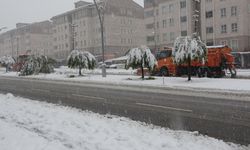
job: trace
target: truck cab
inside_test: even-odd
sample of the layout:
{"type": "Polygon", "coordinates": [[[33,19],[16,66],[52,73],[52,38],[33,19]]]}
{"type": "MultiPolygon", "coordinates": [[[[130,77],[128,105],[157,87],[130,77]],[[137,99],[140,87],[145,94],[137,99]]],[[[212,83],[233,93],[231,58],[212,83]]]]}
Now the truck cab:
{"type": "Polygon", "coordinates": [[[156,72],[158,72],[160,76],[168,76],[173,75],[171,76],[175,75],[176,68],[174,64],[174,62],[172,56],[172,48],[164,48],[164,50],[159,51],[156,56],[156,57],[158,64],[157,69],[156,67],[156,72]]]}

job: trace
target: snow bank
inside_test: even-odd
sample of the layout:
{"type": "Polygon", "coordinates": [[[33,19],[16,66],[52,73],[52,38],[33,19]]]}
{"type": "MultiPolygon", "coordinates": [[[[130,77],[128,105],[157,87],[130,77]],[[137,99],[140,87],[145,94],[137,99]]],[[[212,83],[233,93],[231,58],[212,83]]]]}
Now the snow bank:
{"type": "Polygon", "coordinates": [[[67,150],[65,149],[79,150],[130,150],[184,150],[246,150],[250,148],[230,143],[226,143],[220,140],[200,135],[196,132],[175,131],[144,124],[139,122],[132,121],[128,119],[109,115],[105,116],[89,112],[42,102],[28,100],[23,98],[15,97],[10,94],[4,95],[0,94],[0,144],[1,150],[19,149],[32,150],[36,149],[37,150],[67,150]]]}

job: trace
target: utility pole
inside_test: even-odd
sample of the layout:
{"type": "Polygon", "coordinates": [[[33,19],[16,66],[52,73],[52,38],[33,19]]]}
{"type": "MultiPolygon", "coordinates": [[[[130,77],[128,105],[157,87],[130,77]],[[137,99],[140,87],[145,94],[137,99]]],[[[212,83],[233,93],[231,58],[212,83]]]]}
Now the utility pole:
{"type": "Polygon", "coordinates": [[[104,61],[105,61],[104,52],[104,17],[105,3],[103,1],[99,1],[98,4],[96,0],[93,0],[96,8],[100,24],[101,32],[102,53],[102,62],[103,60],[102,69],[102,77],[106,77],[106,67],[104,61]]]}
{"type": "Polygon", "coordinates": [[[14,52],[13,39],[13,33],[10,33],[10,37],[11,45],[11,54],[14,59],[14,52]]]}
{"type": "Polygon", "coordinates": [[[17,43],[17,47],[16,51],[17,49],[16,55],[17,53],[17,59],[16,59],[18,63],[18,57],[19,45],[19,37],[16,37],[17,43]]]}

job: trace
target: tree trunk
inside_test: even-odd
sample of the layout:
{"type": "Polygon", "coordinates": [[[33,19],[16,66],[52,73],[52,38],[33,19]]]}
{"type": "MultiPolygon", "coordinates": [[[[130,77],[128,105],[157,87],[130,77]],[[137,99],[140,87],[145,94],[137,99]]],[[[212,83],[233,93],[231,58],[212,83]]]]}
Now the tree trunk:
{"type": "Polygon", "coordinates": [[[79,67],[79,76],[82,76],[81,69],[83,68],[79,67]]]}
{"type": "Polygon", "coordinates": [[[188,59],[188,81],[191,81],[191,58],[189,54],[188,59]]]}
{"type": "Polygon", "coordinates": [[[142,65],[141,67],[142,79],[143,81],[144,79],[144,71],[142,65]]]}

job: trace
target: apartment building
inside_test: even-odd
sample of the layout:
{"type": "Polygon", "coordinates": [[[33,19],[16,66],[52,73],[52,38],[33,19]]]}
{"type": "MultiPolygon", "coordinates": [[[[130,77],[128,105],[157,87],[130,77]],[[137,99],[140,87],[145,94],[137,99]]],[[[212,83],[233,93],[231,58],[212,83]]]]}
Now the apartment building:
{"type": "Polygon", "coordinates": [[[18,23],[16,24],[16,28],[6,32],[0,34],[0,56],[9,55],[9,56],[13,56],[15,58],[20,55],[30,53],[28,54],[40,55],[42,54],[49,55],[51,54],[52,46],[52,42],[51,44],[52,38],[52,30],[51,32],[52,27],[52,23],[49,21],[42,21],[44,22],[32,23],[31,24],[25,23],[18,23]]]}
{"type": "Polygon", "coordinates": [[[176,38],[177,37],[182,35],[183,36],[191,35],[194,31],[193,24],[193,15],[195,8],[194,10],[193,0],[144,0],[144,19],[146,30],[146,41],[148,46],[155,52],[161,49],[162,47],[167,46],[171,47],[172,46],[176,38]]]}
{"type": "Polygon", "coordinates": [[[228,45],[235,51],[250,51],[250,0],[204,0],[201,5],[202,11],[202,28],[203,26],[202,35],[202,39],[209,45],[228,45]]]}
{"type": "Polygon", "coordinates": [[[148,46],[155,51],[159,50],[165,46],[173,46],[175,38],[179,36],[193,35],[193,33],[198,33],[201,37],[203,41],[207,43],[207,45],[219,45],[223,44],[228,45],[233,48],[234,51],[250,51],[249,43],[250,43],[249,39],[250,35],[249,31],[250,25],[249,26],[250,12],[250,0],[242,0],[238,1],[234,0],[201,0],[199,4],[197,0],[144,0],[145,9],[144,10],[145,25],[146,31],[146,41],[148,46]]]}
{"type": "MultiPolygon", "coordinates": [[[[75,9],[59,15],[52,17],[51,19],[53,22],[53,47],[54,55],[56,59],[66,59],[69,53],[74,49],[88,51],[101,58],[102,53],[101,46],[101,38],[100,25],[96,9],[93,3],[83,2],[85,1],[80,1],[75,4],[75,9]]],[[[132,0],[108,0],[102,5],[105,5],[104,26],[105,50],[105,58],[117,57],[125,54],[130,48],[145,44],[144,38],[144,26],[143,21],[144,13],[143,8],[132,0]]]]}

